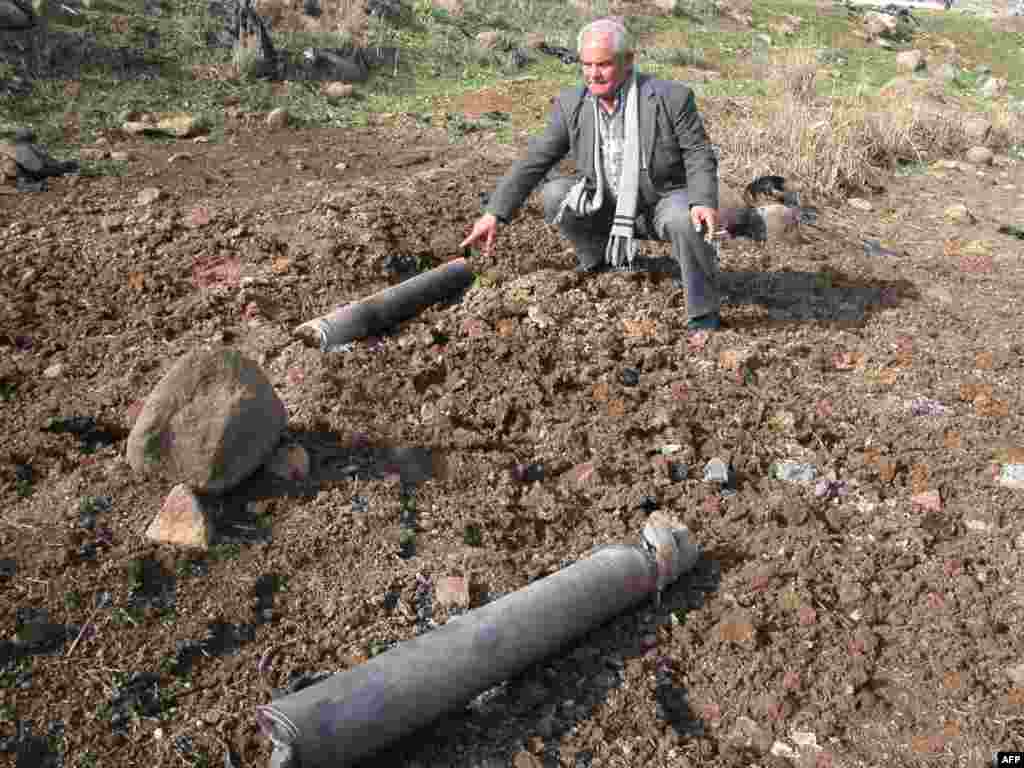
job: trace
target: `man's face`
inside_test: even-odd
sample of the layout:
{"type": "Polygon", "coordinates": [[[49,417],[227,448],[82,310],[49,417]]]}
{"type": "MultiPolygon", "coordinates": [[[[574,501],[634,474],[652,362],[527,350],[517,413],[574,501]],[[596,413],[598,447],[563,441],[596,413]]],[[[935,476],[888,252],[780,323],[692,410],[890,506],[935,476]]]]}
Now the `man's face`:
{"type": "Polygon", "coordinates": [[[632,63],[632,54],[621,56],[613,52],[613,41],[611,35],[595,35],[585,36],[580,52],[580,57],[584,79],[591,93],[600,98],[612,95],[628,76],[632,63]]]}

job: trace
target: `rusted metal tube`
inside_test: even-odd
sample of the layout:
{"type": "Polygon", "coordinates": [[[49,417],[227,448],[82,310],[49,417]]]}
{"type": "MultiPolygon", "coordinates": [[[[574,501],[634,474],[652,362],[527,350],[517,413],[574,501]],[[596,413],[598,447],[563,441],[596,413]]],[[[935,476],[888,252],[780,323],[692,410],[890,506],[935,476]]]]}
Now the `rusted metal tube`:
{"type": "Polygon", "coordinates": [[[432,304],[453,297],[473,280],[473,272],[465,258],[457,258],[362,299],[338,308],[328,314],[306,322],[296,328],[293,333],[310,346],[319,346],[324,352],[358,338],[381,334],[399,323],[416,315],[432,304]]]}
{"type": "Polygon", "coordinates": [[[700,554],[685,528],[666,528],[647,525],[640,545],[617,544],[598,549],[591,556],[498,600],[453,619],[436,630],[407,641],[354,668],[256,709],[259,726],[275,745],[270,765],[297,768],[344,768],[405,736],[492,686],[519,673],[648,597],[653,597],[695,564],[700,554]]]}

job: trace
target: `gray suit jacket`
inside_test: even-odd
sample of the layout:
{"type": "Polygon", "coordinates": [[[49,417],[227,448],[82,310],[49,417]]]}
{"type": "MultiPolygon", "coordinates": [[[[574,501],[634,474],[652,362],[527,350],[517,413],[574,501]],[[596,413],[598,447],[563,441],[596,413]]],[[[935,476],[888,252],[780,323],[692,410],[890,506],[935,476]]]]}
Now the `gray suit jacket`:
{"type": "MultiPolygon", "coordinates": [[[[718,208],[718,188],[717,161],[697,110],[692,90],[683,83],[656,79],[648,75],[638,74],[637,87],[640,98],[638,108],[641,149],[647,160],[647,172],[641,171],[639,206],[654,206],[664,195],[686,187],[690,204],[718,208]]],[[[504,221],[511,219],[546,173],[569,154],[574,159],[577,171],[596,185],[594,161],[594,139],[595,123],[591,96],[584,85],[562,90],[555,99],[550,119],[544,132],[531,140],[527,152],[498,183],[486,210],[504,221]]]]}

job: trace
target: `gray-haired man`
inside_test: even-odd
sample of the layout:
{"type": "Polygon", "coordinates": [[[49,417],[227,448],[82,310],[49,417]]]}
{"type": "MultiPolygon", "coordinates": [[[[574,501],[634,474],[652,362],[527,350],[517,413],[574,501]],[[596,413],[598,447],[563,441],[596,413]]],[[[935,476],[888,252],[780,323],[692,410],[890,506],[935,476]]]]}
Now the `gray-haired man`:
{"type": "Polygon", "coordinates": [[[499,222],[507,223],[546,174],[570,153],[575,162],[577,178],[556,178],[543,185],[542,194],[546,220],[557,224],[576,249],[578,269],[588,272],[631,265],[636,249],[634,237],[639,231],[671,243],[674,257],[680,265],[686,291],[689,329],[718,329],[720,300],[716,251],[701,234],[718,230],[718,164],[688,86],[635,73],[633,47],[625,27],[615,19],[601,19],[583,28],[577,41],[585,85],[563,90],[556,99],[546,132],[531,141],[527,154],[500,180],[483,216],[476,221],[462,248],[483,241],[485,253],[494,246],[499,222]]]}

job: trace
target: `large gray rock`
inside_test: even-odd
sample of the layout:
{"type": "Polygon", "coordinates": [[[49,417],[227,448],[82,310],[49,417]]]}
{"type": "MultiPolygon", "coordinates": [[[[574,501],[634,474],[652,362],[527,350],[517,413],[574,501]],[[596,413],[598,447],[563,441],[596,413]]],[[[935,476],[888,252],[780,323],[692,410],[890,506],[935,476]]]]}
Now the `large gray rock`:
{"type": "Polygon", "coordinates": [[[127,458],[134,470],[140,473],[162,475],[181,482],[200,493],[222,493],[238,485],[262,465],[277,445],[287,422],[287,410],[260,367],[232,348],[193,351],[180,358],[148,397],[128,437],[127,458]]]}

